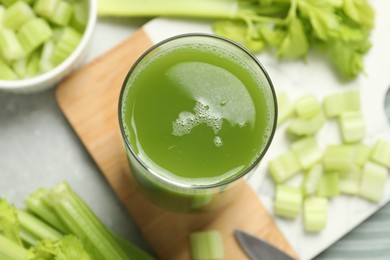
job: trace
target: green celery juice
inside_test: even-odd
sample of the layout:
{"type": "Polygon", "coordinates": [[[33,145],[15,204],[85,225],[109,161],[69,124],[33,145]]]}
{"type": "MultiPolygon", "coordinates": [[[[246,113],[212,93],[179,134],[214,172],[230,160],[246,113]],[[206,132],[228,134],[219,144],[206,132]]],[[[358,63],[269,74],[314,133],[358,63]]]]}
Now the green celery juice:
{"type": "Polygon", "coordinates": [[[197,204],[198,199],[194,202],[194,195],[209,203],[211,200],[205,187],[217,186],[222,183],[226,183],[243,175],[251,169],[268,146],[273,133],[276,118],[274,93],[264,86],[265,76],[260,77],[257,66],[251,66],[252,58],[247,53],[247,60],[236,54],[243,50],[234,45],[228,47],[237,48],[232,51],[224,46],[225,41],[211,37],[212,41],[223,42],[222,45],[212,44],[206,42],[182,44],[161,50],[156,48],[151,58],[147,55],[133,68],[125,82],[120,104],[121,122],[126,141],[131,147],[128,152],[133,155],[133,173],[140,184],[149,190],[149,196],[165,207],[165,199],[186,210],[197,204]],[[141,164],[152,173],[149,177],[142,170],[141,164]]]}

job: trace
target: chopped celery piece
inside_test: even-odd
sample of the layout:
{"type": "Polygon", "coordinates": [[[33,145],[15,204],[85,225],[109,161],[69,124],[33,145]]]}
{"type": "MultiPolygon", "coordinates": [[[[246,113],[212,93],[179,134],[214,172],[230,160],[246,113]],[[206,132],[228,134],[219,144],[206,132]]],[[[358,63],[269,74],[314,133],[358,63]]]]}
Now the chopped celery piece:
{"type": "Polygon", "coordinates": [[[294,111],[294,106],[290,99],[289,98],[287,93],[285,92],[278,92],[277,94],[278,114],[278,118],[277,125],[280,125],[293,115],[294,111]]]}
{"type": "Polygon", "coordinates": [[[0,234],[2,234],[6,237],[14,242],[19,245],[23,245],[21,239],[19,235],[19,223],[14,206],[13,205],[9,205],[7,201],[4,199],[0,199],[0,234]]]}
{"type": "Polygon", "coordinates": [[[375,145],[372,152],[371,156],[371,160],[384,166],[390,168],[390,143],[383,140],[378,140],[375,145]]]}
{"type": "Polygon", "coordinates": [[[356,165],[361,168],[362,168],[369,159],[373,150],[371,147],[363,144],[359,144],[357,147],[355,158],[356,165]]]}
{"type": "Polygon", "coordinates": [[[196,210],[201,209],[205,207],[211,203],[213,196],[212,194],[197,194],[192,197],[191,206],[191,208],[196,210]]]}
{"type": "Polygon", "coordinates": [[[351,146],[347,145],[329,145],[326,149],[323,156],[323,164],[326,171],[330,171],[347,172],[354,169],[356,166],[355,161],[356,147],[351,146]]]}
{"type": "Polygon", "coordinates": [[[276,215],[288,218],[296,218],[299,214],[301,210],[302,205],[303,197],[301,189],[282,185],[278,185],[276,188],[276,194],[274,204],[274,212],[276,215]]]}
{"type": "Polygon", "coordinates": [[[62,31],[57,41],[51,57],[51,62],[55,65],[57,65],[63,62],[74,51],[81,40],[82,36],[81,34],[74,29],[70,27],[65,27],[62,31]]]}
{"type": "Polygon", "coordinates": [[[0,32],[0,50],[3,57],[8,61],[18,60],[19,59],[24,57],[25,53],[20,42],[19,41],[14,31],[7,29],[1,29],[0,32]]]}
{"type": "Polygon", "coordinates": [[[33,215],[25,211],[21,210],[17,210],[17,214],[21,227],[32,233],[34,235],[40,239],[49,239],[56,240],[62,238],[62,234],[55,229],[50,226],[45,222],[41,220],[33,215]]]}
{"type": "Polygon", "coordinates": [[[302,167],[301,166],[298,159],[293,151],[289,151],[269,161],[269,170],[273,179],[276,183],[281,183],[285,181],[300,171],[302,167]]]}
{"type": "Polygon", "coordinates": [[[12,64],[12,68],[15,73],[16,73],[19,78],[24,78],[26,76],[27,72],[27,68],[26,59],[24,58],[18,60],[13,62],[12,64]]]}
{"type": "Polygon", "coordinates": [[[13,80],[18,78],[15,72],[7,65],[2,61],[0,59],[0,79],[5,80],[13,80]]]}
{"type": "Polygon", "coordinates": [[[302,185],[302,190],[304,195],[307,196],[313,195],[317,191],[321,178],[323,174],[323,169],[322,164],[315,164],[310,170],[305,173],[304,179],[302,185]]]}
{"type": "Polygon", "coordinates": [[[310,197],[305,199],[303,208],[303,219],[305,231],[310,232],[318,232],[325,228],[327,222],[328,208],[328,201],[326,198],[318,197],[310,197]]]}
{"type": "Polygon", "coordinates": [[[83,32],[86,27],[88,20],[88,8],[87,1],[80,1],[73,3],[73,14],[71,18],[70,25],[74,28],[80,32],[83,32]]]}
{"type": "Polygon", "coordinates": [[[344,112],[340,114],[339,121],[340,129],[342,138],[344,142],[348,143],[360,141],[364,138],[365,134],[365,126],[363,117],[361,113],[359,112],[344,112]]]}
{"type": "Polygon", "coordinates": [[[287,131],[291,134],[295,135],[296,136],[307,136],[316,134],[322,127],[324,125],[325,119],[322,113],[320,113],[309,119],[297,118],[293,119],[288,126],[287,131]]]}
{"type": "Polygon", "coordinates": [[[4,5],[5,7],[9,7],[10,6],[19,0],[1,0],[0,3],[4,5]]]}
{"type": "Polygon", "coordinates": [[[127,259],[127,255],[116,242],[111,233],[103,224],[92,211],[64,181],[58,184],[51,190],[50,194],[53,200],[55,210],[70,232],[78,237],[87,244],[87,251],[96,253],[95,254],[92,259],[127,259]]]}
{"type": "Polygon", "coordinates": [[[344,92],[332,94],[328,96],[325,97],[323,101],[324,110],[327,117],[330,118],[338,116],[342,113],[345,112],[354,112],[352,111],[359,112],[360,110],[360,95],[358,90],[350,90],[344,92]]]}
{"type": "Polygon", "coordinates": [[[316,195],[322,197],[332,197],[340,194],[339,181],[339,174],[336,172],[327,172],[329,173],[324,173],[322,176],[317,190],[316,195]]]}
{"type": "Polygon", "coordinates": [[[360,196],[376,203],[379,203],[382,197],[385,185],[388,175],[387,169],[383,166],[373,162],[367,162],[364,167],[363,170],[360,188],[360,196]]]}
{"type": "Polygon", "coordinates": [[[309,119],[321,113],[321,106],[318,100],[312,95],[306,95],[301,97],[296,101],[295,106],[295,110],[298,117],[305,119],[309,119]]]}
{"type": "Polygon", "coordinates": [[[53,41],[49,40],[45,42],[43,46],[41,56],[39,62],[39,68],[40,72],[46,72],[54,68],[54,66],[51,60],[52,54],[53,56],[54,48],[55,46],[53,41]]]}
{"type": "Polygon", "coordinates": [[[312,137],[307,137],[299,140],[295,142],[291,145],[291,150],[296,153],[295,154],[299,161],[303,169],[306,170],[308,169],[316,163],[320,161],[322,156],[322,152],[320,148],[317,143],[316,139],[312,137]]]}
{"type": "Polygon", "coordinates": [[[225,254],[224,253],[224,247],[222,237],[219,231],[213,230],[208,230],[206,231],[194,232],[190,234],[190,239],[192,259],[197,260],[213,260],[224,259],[225,254]]]}
{"type": "Polygon", "coordinates": [[[39,74],[40,71],[39,66],[40,58],[40,54],[38,51],[34,51],[36,52],[31,53],[28,59],[27,64],[27,77],[33,77],[39,74]]]}
{"type": "Polygon", "coordinates": [[[48,23],[44,19],[40,18],[35,18],[30,20],[21,27],[18,32],[18,38],[25,51],[29,53],[41,45],[52,36],[52,31],[48,23]]]}
{"type": "Polygon", "coordinates": [[[32,9],[27,3],[20,1],[18,1],[8,8],[5,12],[3,19],[3,26],[11,29],[15,31],[19,29],[22,25],[31,19],[35,17],[35,15],[32,9]]]}
{"type": "Polygon", "coordinates": [[[35,214],[55,228],[61,232],[65,233],[67,230],[64,224],[59,217],[58,217],[53,208],[44,203],[43,199],[45,198],[43,197],[49,196],[49,190],[44,188],[40,188],[35,191],[25,198],[24,202],[27,207],[27,209],[35,214]]]}
{"type": "Polygon", "coordinates": [[[9,239],[1,234],[0,235],[0,259],[7,260],[26,260],[30,259],[28,250],[9,239]]]}
{"type": "Polygon", "coordinates": [[[361,179],[361,170],[359,169],[354,169],[348,172],[339,173],[339,188],[341,193],[352,195],[357,195],[359,194],[361,179]]]}
{"type": "Polygon", "coordinates": [[[62,26],[67,26],[71,18],[73,9],[71,4],[65,1],[60,1],[57,6],[52,16],[48,19],[55,24],[62,26]]]}
{"type": "Polygon", "coordinates": [[[51,18],[54,14],[60,0],[36,0],[34,4],[34,10],[36,14],[46,18],[51,18]]]}

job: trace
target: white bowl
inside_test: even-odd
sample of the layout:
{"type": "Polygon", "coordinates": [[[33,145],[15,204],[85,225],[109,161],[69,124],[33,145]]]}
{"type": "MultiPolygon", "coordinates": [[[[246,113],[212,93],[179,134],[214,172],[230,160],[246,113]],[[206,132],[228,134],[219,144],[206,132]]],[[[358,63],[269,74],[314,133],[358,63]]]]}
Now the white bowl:
{"type": "Polygon", "coordinates": [[[18,93],[29,93],[41,91],[49,88],[55,86],[58,82],[75,69],[81,65],[82,59],[85,55],[88,49],[88,45],[92,36],[93,31],[96,23],[97,15],[97,4],[96,0],[85,0],[89,2],[88,3],[89,14],[88,15],[88,21],[87,26],[83,34],[82,40],[72,54],[63,62],[59,65],[53,69],[47,72],[28,79],[14,80],[0,80],[0,91],[6,91],[18,93]]]}

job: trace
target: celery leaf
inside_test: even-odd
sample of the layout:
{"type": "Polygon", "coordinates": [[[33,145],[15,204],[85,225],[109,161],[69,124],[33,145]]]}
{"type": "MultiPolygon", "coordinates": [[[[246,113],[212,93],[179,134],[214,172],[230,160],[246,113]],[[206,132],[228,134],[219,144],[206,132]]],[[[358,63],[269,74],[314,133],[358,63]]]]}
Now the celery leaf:
{"type": "Polygon", "coordinates": [[[287,33],[282,42],[277,53],[278,57],[295,58],[304,56],[307,52],[309,47],[308,40],[307,40],[301,20],[296,18],[291,21],[288,27],[287,33]]]}

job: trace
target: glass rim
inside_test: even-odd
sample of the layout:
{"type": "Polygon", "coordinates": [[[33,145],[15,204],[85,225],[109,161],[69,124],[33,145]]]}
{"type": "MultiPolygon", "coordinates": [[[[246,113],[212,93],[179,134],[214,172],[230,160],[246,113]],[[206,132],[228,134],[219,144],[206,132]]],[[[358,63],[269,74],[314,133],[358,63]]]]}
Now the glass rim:
{"type": "MultiPolygon", "coordinates": [[[[170,37],[159,42],[148,48],[133,64],[127,74],[123,82],[120,93],[118,105],[118,114],[120,131],[126,147],[139,164],[149,173],[159,180],[173,187],[177,188],[199,190],[203,190],[217,188],[233,183],[250,173],[260,162],[269,148],[271,144],[276,131],[278,114],[277,100],[275,90],[272,82],[267,72],[264,67],[256,57],[249,51],[241,45],[229,39],[218,35],[207,33],[186,33],[184,34],[180,34],[170,37]],[[162,176],[148,166],[134,151],[126,134],[123,126],[122,113],[123,96],[129,79],[132,73],[143,59],[154,50],[163,45],[169,42],[188,37],[205,37],[220,40],[231,44],[246,54],[255,62],[262,72],[269,86],[273,100],[273,106],[275,115],[272,124],[272,128],[266,144],[256,160],[241,173],[216,183],[208,184],[193,184],[181,183],[172,179],[162,176]]],[[[150,178],[147,175],[146,178],[150,178]]]]}

